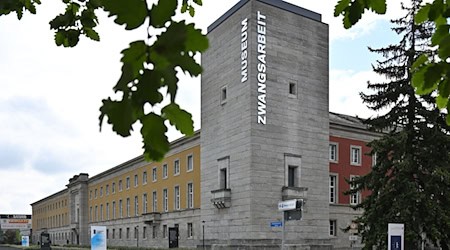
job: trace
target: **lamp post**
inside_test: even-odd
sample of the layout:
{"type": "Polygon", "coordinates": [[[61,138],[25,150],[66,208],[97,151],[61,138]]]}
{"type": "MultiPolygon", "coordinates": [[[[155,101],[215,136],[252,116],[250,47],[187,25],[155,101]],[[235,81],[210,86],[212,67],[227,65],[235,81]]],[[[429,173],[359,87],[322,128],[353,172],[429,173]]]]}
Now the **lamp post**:
{"type": "Polygon", "coordinates": [[[204,226],[205,222],[206,221],[202,221],[202,240],[203,250],[205,250],[205,224],[204,226]]]}

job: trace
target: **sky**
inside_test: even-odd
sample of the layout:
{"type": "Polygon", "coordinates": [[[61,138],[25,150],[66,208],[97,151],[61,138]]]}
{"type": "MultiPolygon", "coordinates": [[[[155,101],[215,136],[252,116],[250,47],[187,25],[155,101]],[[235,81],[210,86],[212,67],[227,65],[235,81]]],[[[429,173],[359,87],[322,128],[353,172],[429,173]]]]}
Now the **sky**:
{"type": "MultiPolygon", "coordinates": [[[[48,22],[65,9],[60,1],[42,1],[37,10],[37,15],[26,14],[20,22],[15,15],[0,16],[0,214],[31,214],[30,204],[65,188],[70,178],[79,173],[87,173],[92,177],[143,153],[141,138],[137,127],[131,137],[123,138],[115,134],[105,121],[100,133],[98,120],[101,100],[113,95],[112,88],[121,75],[120,51],[127,47],[130,42],[146,38],[145,30],[126,31],[103,12],[98,12],[100,24],[99,30],[101,41],[95,42],[83,37],[75,48],[56,47],[48,22]]],[[[348,30],[343,29],[342,18],[333,18],[334,6],[337,0],[285,0],[291,3],[321,14],[323,22],[329,24],[330,36],[330,111],[365,118],[376,114],[363,105],[358,93],[365,90],[367,81],[378,81],[382,78],[372,72],[371,64],[379,57],[369,52],[366,46],[379,47],[398,41],[387,20],[401,16],[400,0],[388,0],[388,11],[386,15],[365,14],[359,24],[348,30]]],[[[200,78],[181,77],[176,102],[193,114],[195,129],[200,129],[200,78]]],[[[202,7],[196,9],[196,15],[194,19],[185,15],[177,17],[193,22],[206,33],[207,27],[235,4],[239,0],[204,0],[202,7]]],[[[178,139],[181,135],[172,128],[167,132],[170,140],[178,139]]]]}

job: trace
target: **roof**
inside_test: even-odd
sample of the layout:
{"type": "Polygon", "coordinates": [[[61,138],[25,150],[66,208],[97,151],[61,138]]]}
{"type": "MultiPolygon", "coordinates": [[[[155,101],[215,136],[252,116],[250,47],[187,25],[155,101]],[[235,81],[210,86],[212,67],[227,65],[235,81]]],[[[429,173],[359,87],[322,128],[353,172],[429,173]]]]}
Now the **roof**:
{"type": "MultiPolygon", "coordinates": [[[[321,22],[321,14],[306,9],[281,0],[254,0],[286,11],[308,18],[317,21],[321,22]]],[[[217,27],[243,6],[252,0],[241,0],[210,25],[207,30],[208,33],[215,29],[217,27]]]]}

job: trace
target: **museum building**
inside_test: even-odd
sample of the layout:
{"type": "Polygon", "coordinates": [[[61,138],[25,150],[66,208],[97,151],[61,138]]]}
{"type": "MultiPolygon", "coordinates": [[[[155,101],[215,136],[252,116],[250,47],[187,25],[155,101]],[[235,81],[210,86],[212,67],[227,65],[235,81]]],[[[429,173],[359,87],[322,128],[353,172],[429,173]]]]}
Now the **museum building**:
{"type": "Polygon", "coordinates": [[[362,211],[355,211],[349,206],[360,203],[368,193],[349,195],[342,194],[352,187],[345,181],[370,172],[373,160],[366,144],[380,135],[369,131],[358,118],[329,112],[329,90],[328,25],[321,22],[321,15],[280,0],[241,0],[207,29],[210,47],[202,56],[203,73],[201,80],[201,130],[191,137],[184,137],[172,142],[169,153],[162,162],[146,162],[141,155],[92,177],[85,173],[75,175],[63,190],[32,203],[33,241],[38,242],[40,233],[48,232],[54,244],[90,245],[90,226],[106,226],[108,246],[167,247],[174,242],[168,233],[176,229],[176,242],[179,247],[195,247],[205,245],[214,249],[279,249],[283,237],[286,246],[297,249],[335,249],[361,246],[355,229],[345,232],[341,229],[353,225],[353,220],[362,211]],[[284,234],[276,222],[283,221],[283,213],[278,210],[279,201],[302,200],[301,219],[284,221],[284,234]]]}

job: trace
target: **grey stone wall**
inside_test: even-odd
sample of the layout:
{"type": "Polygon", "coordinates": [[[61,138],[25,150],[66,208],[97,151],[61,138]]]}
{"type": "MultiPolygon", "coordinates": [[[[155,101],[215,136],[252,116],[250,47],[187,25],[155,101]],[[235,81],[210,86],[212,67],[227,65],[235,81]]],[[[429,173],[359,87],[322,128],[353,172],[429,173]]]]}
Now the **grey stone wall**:
{"type": "Polygon", "coordinates": [[[201,177],[202,191],[201,220],[205,220],[209,230],[206,236],[212,245],[246,245],[260,247],[280,244],[282,230],[270,228],[270,222],[281,220],[282,215],[277,209],[277,204],[282,198],[282,188],[285,183],[285,155],[295,155],[301,158],[299,185],[308,189],[305,211],[303,221],[291,221],[287,223],[287,243],[294,246],[329,246],[328,167],[329,122],[328,105],[328,29],[327,25],[258,1],[250,1],[208,34],[210,41],[210,49],[202,55],[202,63],[205,69],[202,79],[202,125],[201,148],[202,156],[201,177]],[[257,10],[266,16],[266,64],[267,68],[266,97],[267,106],[266,125],[258,124],[258,74],[257,10]],[[218,189],[218,171],[217,160],[228,155],[230,159],[230,173],[231,207],[217,210],[210,202],[212,190],[218,189]],[[248,32],[249,52],[248,81],[241,83],[241,20],[248,18],[248,32]],[[221,88],[227,85],[227,101],[223,105],[220,100],[221,88]],[[296,83],[297,93],[293,96],[289,94],[289,83],[296,83]]]}

